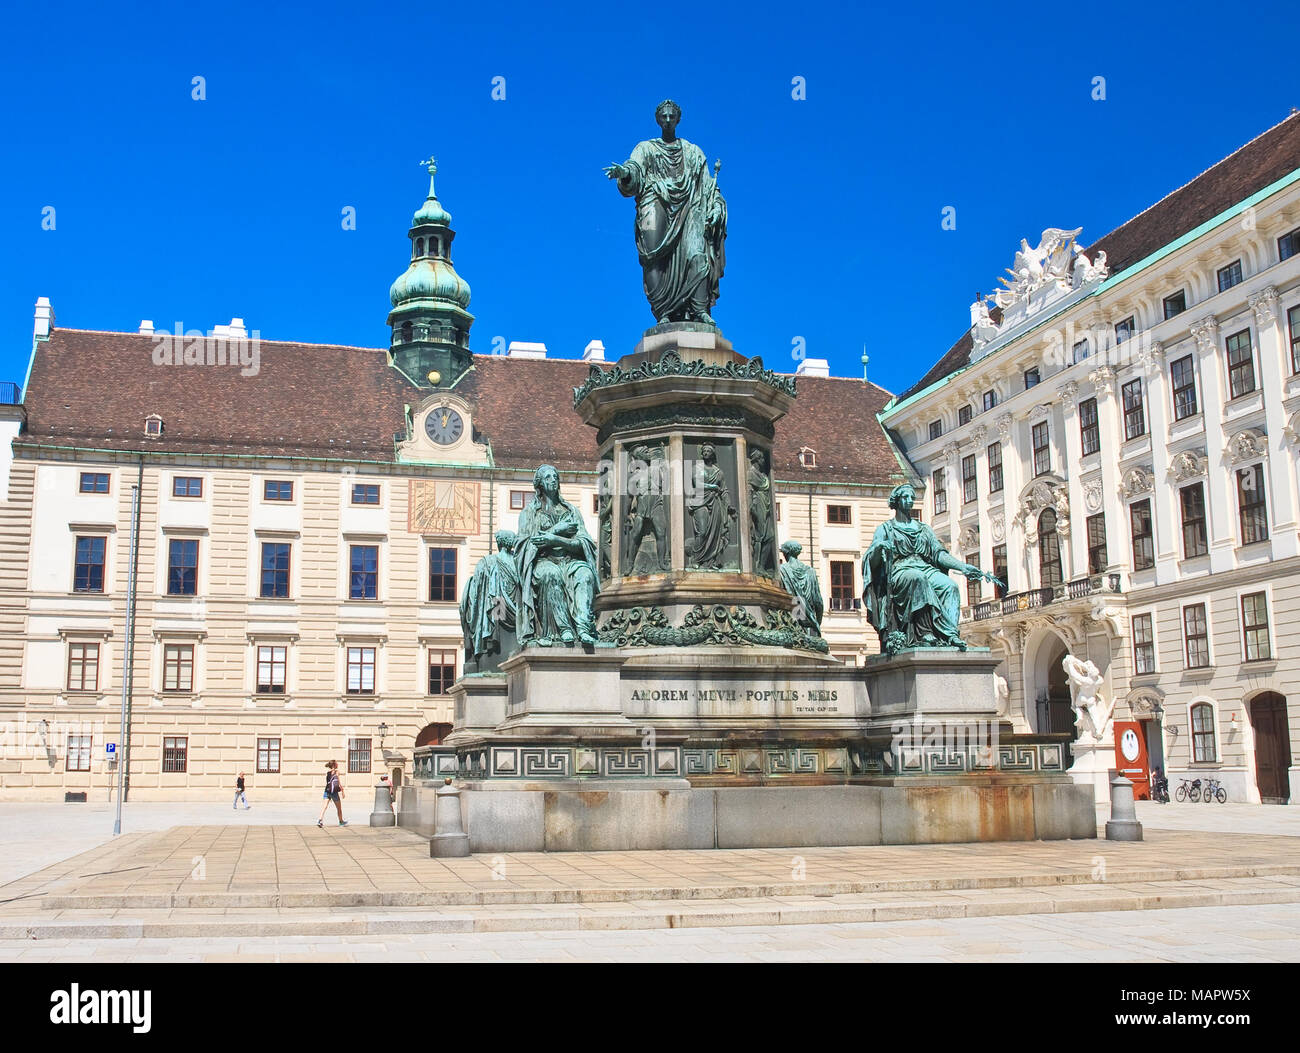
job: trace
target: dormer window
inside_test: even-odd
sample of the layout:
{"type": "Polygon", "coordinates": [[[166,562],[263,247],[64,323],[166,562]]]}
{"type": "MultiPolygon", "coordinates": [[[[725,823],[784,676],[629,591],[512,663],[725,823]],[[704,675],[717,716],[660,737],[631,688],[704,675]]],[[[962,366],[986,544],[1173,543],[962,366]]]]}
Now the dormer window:
{"type": "Polygon", "coordinates": [[[162,419],[158,414],[153,414],[146,417],[145,424],[144,433],[146,437],[156,437],[162,435],[163,425],[162,419]]]}
{"type": "Polygon", "coordinates": [[[816,454],[814,450],[805,446],[798,451],[797,458],[800,466],[806,469],[811,469],[816,467],[816,454]]]}

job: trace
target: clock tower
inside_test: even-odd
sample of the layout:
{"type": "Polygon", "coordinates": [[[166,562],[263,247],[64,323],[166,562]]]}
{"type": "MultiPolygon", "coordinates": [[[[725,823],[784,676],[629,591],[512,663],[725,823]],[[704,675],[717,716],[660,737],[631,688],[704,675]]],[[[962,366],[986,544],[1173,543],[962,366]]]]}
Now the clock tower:
{"type": "Polygon", "coordinates": [[[437,199],[434,187],[435,163],[432,158],[425,163],[430,179],[428,198],[414,216],[408,234],[411,244],[411,260],[407,269],[390,288],[391,311],[387,320],[391,328],[389,362],[413,383],[422,388],[445,388],[451,386],[470,366],[469,331],[474,319],[468,311],[470,288],[453,268],[450,251],[455,232],[450,227],[451,217],[437,199]]]}

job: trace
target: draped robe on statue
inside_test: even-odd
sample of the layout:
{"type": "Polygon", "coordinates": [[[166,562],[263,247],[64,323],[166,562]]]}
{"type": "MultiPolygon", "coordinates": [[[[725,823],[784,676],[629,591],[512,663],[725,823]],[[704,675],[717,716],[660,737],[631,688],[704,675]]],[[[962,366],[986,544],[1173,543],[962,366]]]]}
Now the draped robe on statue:
{"type": "Polygon", "coordinates": [[[591,603],[598,590],[596,544],[585,528],[581,515],[573,505],[561,498],[552,503],[536,496],[520,514],[516,552],[520,583],[520,598],[517,616],[517,637],[521,648],[535,642],[545,644],[558,642],[564,633],[597,635],[591,603]],[[580,545],[581,557],[559,551],[539,537],[548,532],[573,539],[580,545]]]}
{"type": "Polygon", "coordinates": [[[499,652],[501,630],[514,631],[516,627],[517,601],[519,587],[518,572],[514,555],[504,550],[485,555],[479,562],[466,585],[461,601],[460,610],[466,657],[470,659],[499,652]]]}
{"type": "Polygon", "coordinates": [[[791,559],[782,563],[780,567],[780,575],[783,587],[800,602],[795,611],[796,620],[807,628],[815,635],[820,635],[820,627],[824,612],[824,602],[816,573],[811,566],[797,559],[791,559]]]}
{"type": "Polygon", "coordinates": [[[636,198],[636,241],[643,271],[645,291],[657,322],[705,320],[718,297],[719,281],[725,268],[726,205],[699,147],[681,138],[666,143],[662,138],[639,143],[624,166],[625,173],[616,181],[621,194],[636,198]]]}
{"type": "Polygon", "coordinates": [[[888,519],[878,527],[863,560],[863,579],[867,583],[864,597],[868,619],[881,636],[882,650],[886,650],[890,634],[901,633],[903,647],[950,646],[966,647],[958,635],[961,601],[958,586],[937,562],[945,550],[934,533],[926,524],[913,520],[901,523],[896,519],[888,519]]]}

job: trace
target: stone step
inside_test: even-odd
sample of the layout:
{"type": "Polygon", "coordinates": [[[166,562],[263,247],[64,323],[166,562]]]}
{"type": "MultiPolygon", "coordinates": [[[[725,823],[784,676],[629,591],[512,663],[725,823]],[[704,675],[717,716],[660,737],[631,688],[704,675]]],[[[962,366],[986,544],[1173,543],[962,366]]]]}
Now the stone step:
{"type": "Polygon", "coordinates": [[[8,917],[0,921],[0,940],[197,938],[361,935],[754,926],[879,922],[1037,914],[1300,903],[1300,879],[1293,875],[1151,881],[1069,883],[935,890],[817,894],[804,887],[794,894],[726,898],[650,899],[534,904],[515,907],[462,905],[444,911],[425,908],[355,910],[345,913],[309,909],[235,908],[228,914],[166,909],[130,912],[81,909],[47,913],[45,917],[8,917]]]}
{"type": "MultiPolygon", "coordinates": [[[[294,909],[313,908],[391,908],[514,905],[583,904],[628,901],[738,900],[777,897],[832,896],[911,892],[939,892],[1098,884],[1091,870],[1056,870],[1034,873],[824,881],[795,881],[759,884],[632,886],[594,886],[583,888],[534,888],[515,887],[440,890],[426,887],[381,891],[376,890],[291,892],[276,891],[274,881],[268,879],[266,889],[231,889],[200,892],[106,893],[51,892],[32,901],[44,910],[92,909],[99,910],[220,910],[234,908],[294,909]]],[[[1105,875],[1106,884],[1224,880],[1241,878],[1300,877],[1300,864],[1110,867],[1105,875]]]]}

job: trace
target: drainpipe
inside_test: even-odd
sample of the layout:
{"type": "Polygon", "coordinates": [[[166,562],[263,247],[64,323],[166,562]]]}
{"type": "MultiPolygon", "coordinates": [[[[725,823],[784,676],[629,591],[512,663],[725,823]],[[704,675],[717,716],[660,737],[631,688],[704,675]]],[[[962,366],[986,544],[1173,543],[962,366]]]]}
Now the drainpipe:
{"type": "Polygon", "coordinates": [[[132,488],[132,500],[125,644],[124,648],[120,722],[121,753],[118,758],[118,776],[117,799],[113,835],[120,835],[123,799],[129,790],[129,778],[127,772],[130,757],[129,734],[129,713],[132,690],[138,550],[138,538],[143,469],[143,458],[140,459],[138,482],[132,488]]]}

